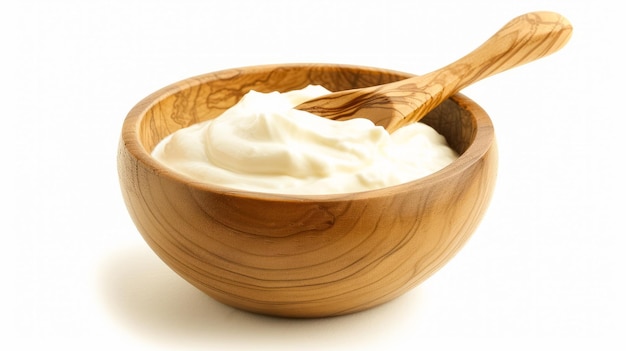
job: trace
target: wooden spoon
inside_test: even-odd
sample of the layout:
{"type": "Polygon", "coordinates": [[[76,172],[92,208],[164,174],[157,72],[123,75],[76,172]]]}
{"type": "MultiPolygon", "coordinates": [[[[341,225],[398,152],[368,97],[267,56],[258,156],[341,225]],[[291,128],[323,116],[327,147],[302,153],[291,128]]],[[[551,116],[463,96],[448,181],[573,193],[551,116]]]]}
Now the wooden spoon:
{"type": "Polygon", "coordinates": [[[469,85],[482,79],[520,65],[527,63],[556,52],[566,44],[572,33],[572,27],[568,20],[559,14],[551,12],[533,12],[514,18],[479,47],[464,57],[451,64],[428,74],[381,85],[336,92],[299,104],[296,108],[324,117],[337,120],[343,120],[358,117],[370,119],[377,125],[383,126],[390,132],[410,123],[417,121],[446,99],[469,85]]]}

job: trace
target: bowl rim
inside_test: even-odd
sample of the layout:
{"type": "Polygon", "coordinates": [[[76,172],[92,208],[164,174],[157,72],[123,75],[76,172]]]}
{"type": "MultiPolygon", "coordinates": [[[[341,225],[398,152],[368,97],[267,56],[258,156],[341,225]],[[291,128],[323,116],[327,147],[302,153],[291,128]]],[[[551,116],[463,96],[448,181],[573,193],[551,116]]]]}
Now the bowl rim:
{"type": "Polygon", "coordinates": [[[453,162],[439,171],[411,181],[387,187],[357,192],[326,194],[287,194],[251,191],[216,185],[195,180],[167,167],[155,159],[142,144],[139,131],[142,119],[155,105],[175,94],[187,89],[232,75],[236,72],[242,73],[264,70],[270,70],[279,67],[297,68],[328,67],[347,69],[374,70],[378,72],[411,76],[416,75],[389,69],[367,66],[325,63],[289,63],[287,64],[272,64],[248,66],[226,69],[202,74],[187,78],[168,85],[150,94],[138,102],[128,113],[124,120],[120,140],[120,148],[125,148],[126,152],[152,173],[201,192],[208,192],[227,196],[269,201],[292,202],[328,202],[382,197],[415,191],[455,176],[480,160],[494,144],[495,138],[493,123],[484,109],[468,97],[460,93],[449,98],[462,108],[469,111],[474,117],[476,122],[476,133],[469,147],[453,162]]]}

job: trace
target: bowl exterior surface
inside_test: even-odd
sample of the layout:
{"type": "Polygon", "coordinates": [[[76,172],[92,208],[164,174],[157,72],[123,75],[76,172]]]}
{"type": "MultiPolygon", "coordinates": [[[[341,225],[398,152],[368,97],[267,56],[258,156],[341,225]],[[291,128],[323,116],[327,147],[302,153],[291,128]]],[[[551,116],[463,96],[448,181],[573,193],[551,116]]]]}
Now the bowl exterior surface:
{"type": "Polygon", "coordinates": [[[463,154],[457,161],[443,170],[420,180],[389,188],[354,194],[309,196],[303,197],[252,193],[195,183],[162,167],[148,155],[151,150],[166,134],[206,118],[213,118],[233,104],[250,89],[264,91],[297,89],[310,84],[320,84],[335,90],[378,84],[411,76],[405,73],[366,67],[304,64],[298,65],[248,67],[209,74],[182,81],[149,96],[132,109],[124,124],[118,152],[118,169],[121,188],[127,208],[139,232],[159,257],[183,278],[218,301],[247,311],[289,317],[320,317],[352,313],[384,303],[408,291],[438,270],[460,249],[477,227],[488,205],[495,183],[497,163],[497,149],[492,124],[485,112],[471,100],[461,95],[451,98],[424,119],[447,137],[450,144],[463,154]]]}

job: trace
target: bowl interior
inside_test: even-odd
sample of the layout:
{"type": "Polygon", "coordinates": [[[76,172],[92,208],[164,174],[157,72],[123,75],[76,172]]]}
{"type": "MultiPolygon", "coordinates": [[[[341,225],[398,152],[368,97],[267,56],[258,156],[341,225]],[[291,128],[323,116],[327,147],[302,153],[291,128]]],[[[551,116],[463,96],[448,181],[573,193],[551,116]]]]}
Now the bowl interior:
{"type": "MultiPolygon", "coordinates": [[[[235,69],[200,76],[180,82],[159,91],[147,98],[136,107],[145,110],[136,115],[143,116],[139,121],[139,141],[147,153],[151,152],[158,142],[168,135],[180,129],[207,119],[215,118],[238,101],[250,90],[265,92],[278,91],[282,92],[302,88],[310,84],[321,85],[332,91],[343,90],[382,84],[410,77],[411,74],[382,69],[353,66],[323,65],[306,64],[300,65],[263,66],[235,69]]],[[[440,105],[421,120],[446,137],[451,147],[462,155],[472,143],[476,135],[476,120],[467,109],[459,107],[459,99],[453,97],[440,105]]]]}

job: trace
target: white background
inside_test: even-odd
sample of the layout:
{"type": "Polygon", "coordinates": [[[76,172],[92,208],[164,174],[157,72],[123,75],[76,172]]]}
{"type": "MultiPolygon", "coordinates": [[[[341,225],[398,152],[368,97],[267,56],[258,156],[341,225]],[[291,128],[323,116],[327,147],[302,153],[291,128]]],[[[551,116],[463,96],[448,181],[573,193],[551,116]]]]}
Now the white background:
{"type": "Polygon", "coordinates": [[[351,1],[329,0],[301,1],[124,1],[21,1],[0,10],[1,187],[0,295],[0,345],[1,349],[40,349],[59,346],[67,350],[183,350],[422,349],[426,350],[493,349],[565,349],[583,344],[598,350],[623,349],[626,311],[625,264],[624,113],[622,93],[624,80],[624,19],[609,0],[579,1],[351,1]],[[116,161],[117,142],[124,116],[137,101],[163,86],[194,75],[238,66],[290,62],[325,62],[359,64],[423,74],[447,64],[475,48],[511,18],[533,10],[553,10],[569,17],[576,30],[565,49],[547,58],[488,79],[463,91],[483,106],[494,120],[500,148],[499,179],[491,207],[472,239],[450,263],[423,284],[393,302],[362,313],[331,319],[296,320],[265,317],[235,310],[211,300],[174,274],[151,252],[134,227],[123,204],[117,180],[116,161]]]}

